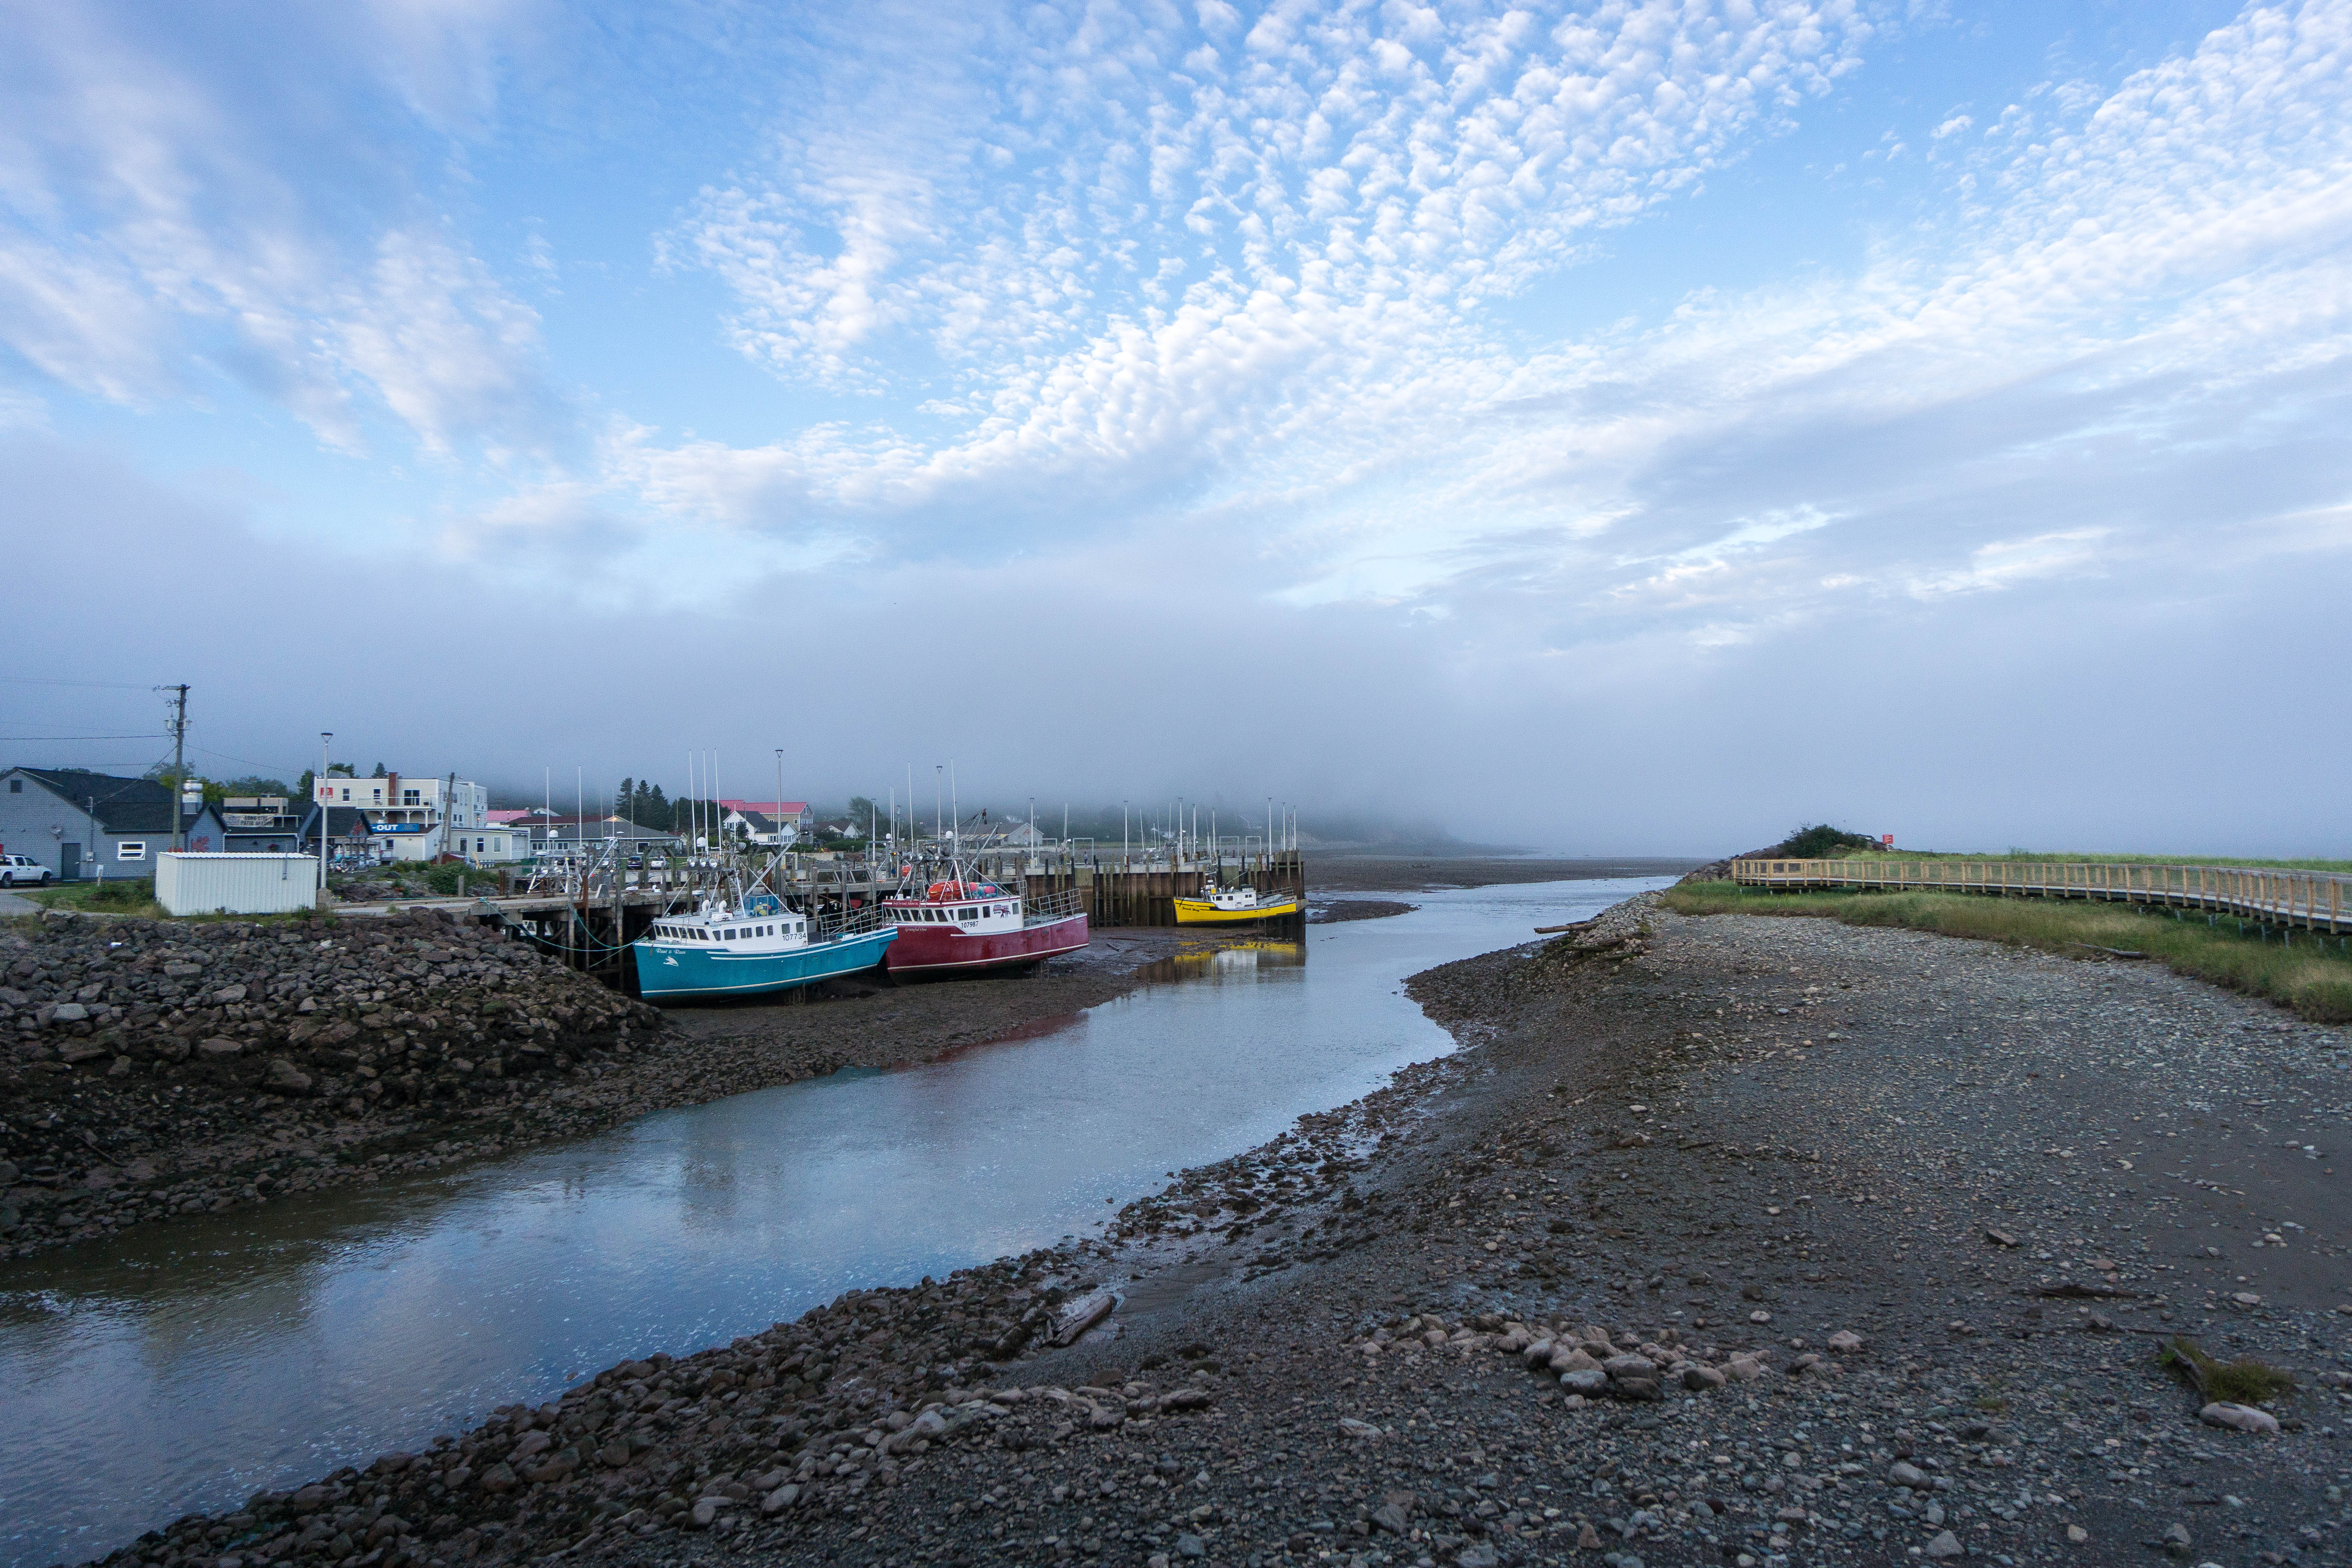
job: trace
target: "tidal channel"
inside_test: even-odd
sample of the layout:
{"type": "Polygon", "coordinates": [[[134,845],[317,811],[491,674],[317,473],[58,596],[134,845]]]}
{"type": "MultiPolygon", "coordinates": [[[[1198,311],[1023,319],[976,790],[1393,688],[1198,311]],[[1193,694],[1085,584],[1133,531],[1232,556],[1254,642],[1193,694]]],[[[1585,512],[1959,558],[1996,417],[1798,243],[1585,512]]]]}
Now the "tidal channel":
{"type": "Polygon", "coordinates": [[[795,1317],[850,1289],[907,1283],[1087,1232],[1120,1204],[1160,1188],[1170,1173],[1231,1156],[1380,1086],[1395,1068],[1446,1053],[1452,1040],[1402,994],[1402,978],[1433,964],[1529,941],[1531,926],[1582,918],[1663,879],[1518,884],[1420,895],[1409,914],[1309,927],[1306,942],[1250,945],[1167,964],[1143,987],[1089,1011],[925,1064],[833,1076],[646,1117],[603,1135],[447,1172],[161,1226],[10,1266],[0,1289],[0,1563],[14,1568],[91,1558],[191,1510],[211,1510],[472,1425],[498,1405],[547,1399],[583,1375],[659,1349],[680,1354],[795,1317]]]}

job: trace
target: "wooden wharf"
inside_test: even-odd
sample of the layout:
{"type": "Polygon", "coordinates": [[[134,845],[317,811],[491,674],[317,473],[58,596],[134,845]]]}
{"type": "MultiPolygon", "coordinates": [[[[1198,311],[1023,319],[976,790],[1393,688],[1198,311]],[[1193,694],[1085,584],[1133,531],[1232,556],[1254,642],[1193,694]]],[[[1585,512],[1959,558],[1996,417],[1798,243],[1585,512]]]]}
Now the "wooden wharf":
{"type": "MultiPolygon", "coordinates": [[[[1056,848],[1044,850],[982,849],[962,857],[966,877],[1018,888],[1028,900],[1076,890],[1094,929],[1175,926],[1174,899],[1202,896],[1208,885],[1251,886],[1263,897],[1297,896],[1302,912],[1264,922],[1265,933],[1292,941],[1304,936],[1304,855],[1297,850],[1145,855],[1097,854],[1056,848]]],[[[657,868],[600,868],[572,890],[516,888],[511,876],[486,877],[479,894],[337,905],[338,913],[363,916],[428,909],[504,927],[514,936],[624,990],[634,990],[634,966],[625,961],[627,949],[692,886],[687,873],[657,868]]],[[[780,891],[821,917],[838,918],[904,890],[919,890],[898,862],[815,854],[788,857],[780,891]]]]}
{"type": "Polygon", "coordinates": [[[2352,931],[2352,874],[2275,868],[2130,863],[1941,859],[1795,859],[1756,858],[1731,862],[1733,882],[1779,891],[1849,888],[2107,901],[2203,912],[2210,919],[2228,918],[2270,929],[2322,932],[2340,939],[2352,931]]]}

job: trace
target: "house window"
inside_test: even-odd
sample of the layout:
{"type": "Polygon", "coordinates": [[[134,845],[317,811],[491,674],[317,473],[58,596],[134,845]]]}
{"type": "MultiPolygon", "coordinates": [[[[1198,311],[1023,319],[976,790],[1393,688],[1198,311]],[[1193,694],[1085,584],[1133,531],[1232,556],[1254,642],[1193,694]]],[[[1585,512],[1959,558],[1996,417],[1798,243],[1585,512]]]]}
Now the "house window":
{"type": "Polygon", "coordinates": [[[341,799],[346,803],[352,799],[352,790],[348,787],[343,787],[341,792],[341,799]]]}
{"type": "Polygon", "coordinates": [[[123,841],[118,845],[118,858],[123,860],[136,860],[144,859],[146,853],[146,844],[142,841],[123,841]]]}
{"type": "Polygon", "coordinates": [[[9,784],[9,794],[21,794],[23,790],[23,781],[19,779],[10,779],[9,784]]]}
{"type": "Polygon", "coordinates": [[[402,805],[412,806],[421,805],[421,794],[419,790],[412,789],[404,789],[402,793],[402,805]]]}

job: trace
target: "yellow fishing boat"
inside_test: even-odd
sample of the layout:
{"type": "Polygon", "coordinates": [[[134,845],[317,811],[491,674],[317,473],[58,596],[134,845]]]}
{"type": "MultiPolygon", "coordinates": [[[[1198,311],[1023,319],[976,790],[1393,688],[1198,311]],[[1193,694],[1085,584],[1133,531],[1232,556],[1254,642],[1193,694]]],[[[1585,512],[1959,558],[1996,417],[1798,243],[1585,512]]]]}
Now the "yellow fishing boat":
{"type": "Polygon", "coordinates": [[[1246,923],[1299,914],[1303,904],[1297,897],[1277,895],[1262,898],[1256,890],[1246,887],[1230,889],[1211,889],[1208,898],[1176,897],[1173,900],[1178,925],[1246,923]]]}

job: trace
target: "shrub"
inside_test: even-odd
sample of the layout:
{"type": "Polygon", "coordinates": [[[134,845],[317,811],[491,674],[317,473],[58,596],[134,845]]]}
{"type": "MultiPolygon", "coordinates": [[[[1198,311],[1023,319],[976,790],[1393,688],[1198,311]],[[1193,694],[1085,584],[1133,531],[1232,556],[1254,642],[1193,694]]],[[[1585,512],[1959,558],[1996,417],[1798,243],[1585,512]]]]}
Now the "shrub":
{"type": "Polygon", "coordinates": [[[1769,854],[1797,859],[1822,859],[1838,858],[1839,851],[1853,848],[1874,849],[1879,847],[1878,841],[1865,835],[1848,833],[1824,823],[1801,826],[1769,854]]]}

